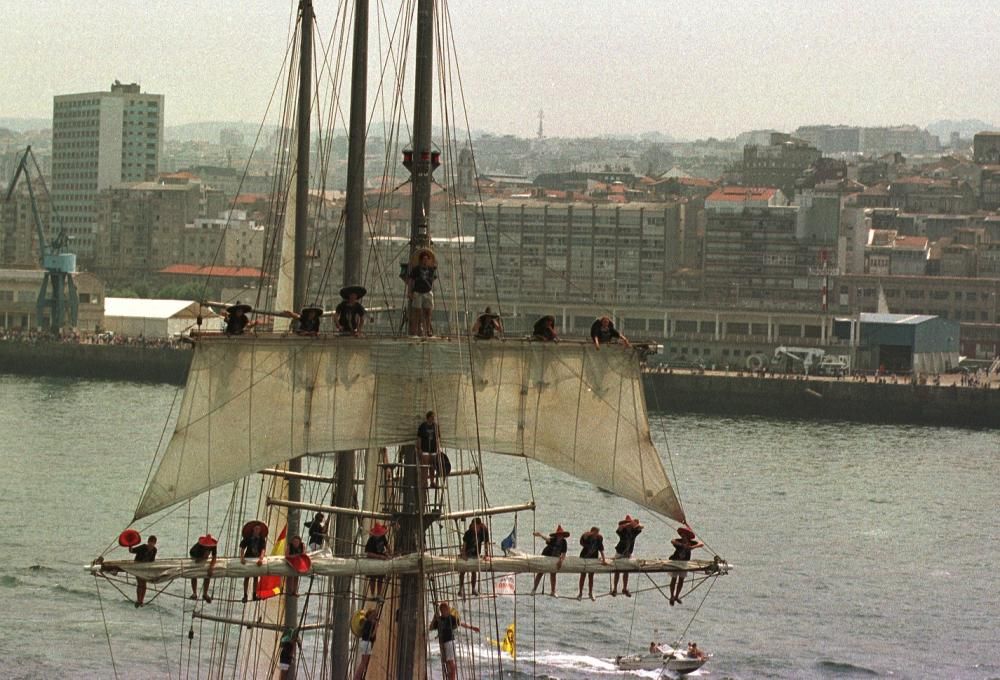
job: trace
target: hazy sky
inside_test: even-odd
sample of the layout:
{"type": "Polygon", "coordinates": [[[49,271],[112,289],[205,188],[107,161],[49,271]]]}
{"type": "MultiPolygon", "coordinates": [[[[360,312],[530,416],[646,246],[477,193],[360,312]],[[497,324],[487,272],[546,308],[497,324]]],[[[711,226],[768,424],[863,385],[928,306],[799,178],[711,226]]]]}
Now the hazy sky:
{"type": "MultiPolygon", "coordinates": [[[[849,2],[825,0],[719,2],[659,0],[600,2],[592,0],[463,0],[449,4],[471,124],[476,129],[527,136],[536,133],[538,109],[544,109],[547,136],[580,136],[612,132],[665,132],[682,138],[725,137],[754,128],[792,129],[802,124],[827,123],[874,125],[910,123],[921,125],[940,118],[978,118],[998,122],[1000,70],[1000,3],[996,0],[916,0],[849,2]]],[[[107,89],[112,80],[139,81],[145,91],[166,95],[166,125],[215,120],[259,122],[282,62],[294,0],[6,0],[0,30],[4,56],[0,79],[0,117],[51,117],[53,95],[107,89]]],[[[329,37],[340,4],[331,0],[315,0],[320,33],[329,37]]]]}

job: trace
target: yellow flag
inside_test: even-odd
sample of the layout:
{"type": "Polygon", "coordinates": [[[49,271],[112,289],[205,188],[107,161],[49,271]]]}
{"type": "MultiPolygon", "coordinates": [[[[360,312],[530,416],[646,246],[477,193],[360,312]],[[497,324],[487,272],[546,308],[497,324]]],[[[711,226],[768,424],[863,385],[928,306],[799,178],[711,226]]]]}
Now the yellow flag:
{"type": "Polygon", "coordinates": [[[501,641],[499,646],[502,652],[506,652],[511,655],[512,658],[516,658],[515,626],[512,622],[507,628],[505,638],[501,641]]]}

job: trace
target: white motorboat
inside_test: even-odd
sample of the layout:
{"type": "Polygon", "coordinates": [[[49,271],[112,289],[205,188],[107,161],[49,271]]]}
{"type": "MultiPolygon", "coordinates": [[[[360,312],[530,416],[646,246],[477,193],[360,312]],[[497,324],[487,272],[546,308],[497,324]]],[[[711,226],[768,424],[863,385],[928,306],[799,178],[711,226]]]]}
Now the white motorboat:
{"type": "Polygon", "coordinates": [[[627,671],[640,670],[667,670],[682,675],[693,672],[701,668],[710,658],[711,654],[703,654],[695,657],[689,656],[686,650],[673,648],[661,645],[658,652],[648,652],[641,654],[628,655],[616,657],[615,661],[619,670],[627,671]]]}

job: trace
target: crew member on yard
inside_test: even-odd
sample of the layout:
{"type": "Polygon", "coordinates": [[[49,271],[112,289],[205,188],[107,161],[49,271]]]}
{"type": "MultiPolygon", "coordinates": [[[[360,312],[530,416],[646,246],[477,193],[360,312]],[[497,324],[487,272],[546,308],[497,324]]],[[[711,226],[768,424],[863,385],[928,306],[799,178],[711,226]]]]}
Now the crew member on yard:
{"type": "Polygon", "coordinates": [[[348,286],[339,290],[342,300],[335,309],[334,315],[336,328],[344,335],[360,335],[365,322],[366,310],[360,301],[367,292],[363,286],[348,286]]]}
{"type": "MultiPolygon", "coordinates": [[[[703,543],[697,540],[695,532],[685,525],[676,529],[681,538],[676,538],[671,541],[675,549],[669,560],[686,561],[691,560],[692,550],[703,547],[703,543]]],[[[672,576],[670,583],[670,605],[683,604],[680,598],[685,578],[684,573],[672,576]]]]}
{"type": "Polygon", "coordinates": [[[316,306],[306,306],[299,313],[288,311],[286,314],[299,322],[294,331],[297,335],[313,336],[318,335],[324,310],[320,307],[316,306]]]}
{"type": "Polygon", "coordinates": [[[555,327],[555,316],[547,315],[540,318],[535,322],[531,338],[534,340],[549,341],[558,341],[558,334],[555,327]]]}
{"type": "MultiPolygon", "coordinates": [[[[146,543],[135,546],[129,548],[129,552],[135,555],[134,561],[141,563],[150,563],[154,561],[157,553],[157,536],[149,536],[146,543]]],[[[136,582],[136,597],[135,608],[142,607],[147,589],[147,583],[144,579],[137,577],[136,582]]]]}
{"type": "Polygon", "coordinates": [[[493,313],[490,307],[486,307],[483,313],[479,315],[472,328],[472,332],[475,338],[484,340],[488,340],[503,336],[503,326],[499,315],[493,313]]]}
{"type": "Polygon", "coordinates": [[[238,300],[237,303],[227,308],[224,312],[225,327],[224,332],[228,335],[238,335],[243,334],[245,330],[253,326],[253,323],[247,315],[252,311],[251,305],[241,304],[238,300]]]}
{"type": "MultiPolygon", "coordinates": [[[[212,599],[208,594],[210,580],[217,558],[217,540],[210,534],[199,537],[198,541],[193,545],[189,551],[189,555],[195,562],[202,562],[211,557],[211,561],[208,567],[206,577],[203,581],[203,598],[206,603],[211,603],[212,599]]],[[[189,599],[198,600],[197,578],[191,578],[192,595],[189,599]]]]}
{"type": "MultiPolygon", "coordinates": [[[[243,530],[243,537],[240,543],[240,563],[245,565],[247,558],[256,558],[256,564],[259,566],[263,564],[264,554],[266,543],[266,525],[259,521],[255,520],[247,523],[243,530]]],[[[260,599],[258,593],[258,576],[252,577],[253,585],[252,597],[254,601],[260,599]]],[[[248,602],[247,591],[251,578],[246,576],[243,581],[243,593],[242,602],[248,602]]]]}
{"type": "Polygon", "coordinates": [[[434,303],[432,288],[437,276],[437,265],[432,252],[427,249],[422,249],[415,254],[417,258],[417,264],[410,266],[407,275],[407,296],[410,303],[409,320],[409,335],[424,335],[429,337],[433,335],[432,318],[434,303]]]}
{"type": "MultiPolygon", "coordinates": [[[[534,532],[534,535],[545,540],[546,544],[541,554],[548,557],[558,557],[556,570],[550,574],[550,596],[556,597],[556,581],[557,571],[562,567],[568,551],[568,546],[566,538],[570,536],[569,532],[564,530],[561,525],[558,525],[555,531],[550,534],[547,538],[539,532],[534,532]]],[[[542,573],[538,573],[535,577],[532,594],[536,592],[543,575],[542,573]]]]}
{"type": "MultiPolygon", "coordinates": [[[[628,515],[619,522],[616,532],[620,539],[616,547],[615,559],[630,559],[634,550],[636,537],[642,532],[643,528],[639,520],[628,515]]],[[[622,593],[627,597],[632,597],[628,587],[629,573],[614,571],[611,594],[616,597],[619,578],[621,574],[623,585],[622,593]]]]}
{"type": "MultiPolygon", "coordinates": [[[[460,554],[461,558],[466,560],[471,558],[478,560],[489,540],[489,534],[487,528],[479,517],[473,519],[463,536],[460,554]]],[[[472,595],[478,595],[478,570],[470,573],[470,583],[472,595]]],[[[459,585],[458,596],[464,596],[464,589],[465,571],[459,573],[459,585]]]]}
{"type": "MultiPolygon", "coordinates": [[[[369,532],[369,537],[366,543],[365,549],[366,557],[372,559],[387,560],[391,558],[388,548],[387,527],[381,523],[375,522],[369,532]]],[[[368,581],[367,589],[373,596],[377,597],[381,595],[384,578],[383,576],[369,576],[368,581]]]]}
{"type": "MultiPolygon", "coordinates": [[[[580,538],[580,542],[581,548],[580,557],[586,559],[593,559],[600,557],[601,563],[606,565],[603,538],[598,527],[594,526],[588,531],[583,533],[580,538]]],[[[579,590],[577,600],[582,599],[585,578],[588,582],[588,593],[591,600],[595,599],[593,594],[594,574],[592,573],[585,574],[581,572],[579,580],[579,590]]]]}
{"type": "Polygon", "coordinates": [[[591,337],[596,349],[600,349],[600,344],[606,344],[615,340],[619,341],[627,347],[630,346],[627,338],[618,331],[611,320],[608,316],[602,316],[592,324],[590,332],[591,337]]]}

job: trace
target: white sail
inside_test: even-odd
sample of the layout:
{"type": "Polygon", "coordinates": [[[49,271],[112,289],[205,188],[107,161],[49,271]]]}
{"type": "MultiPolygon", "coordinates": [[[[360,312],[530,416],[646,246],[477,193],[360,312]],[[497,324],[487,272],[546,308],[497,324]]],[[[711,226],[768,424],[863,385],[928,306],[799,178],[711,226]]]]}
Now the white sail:
{"type": "Polygon", "coordinates": [[[481,450],[535,459],[681,522],[684,516],[650,436],[636,350],[615,346],[598,351],[588,342],[549,343],[514,340],[469,343],[461,340],[400,338],[308,338],[276,336],[215,337],[198,342],[175,431],[137,508],[136,519],[294,456],[333,451],[367,449],[413,443],[426,410],[436,411],[440,438],[446,448],[481,450]]]}

